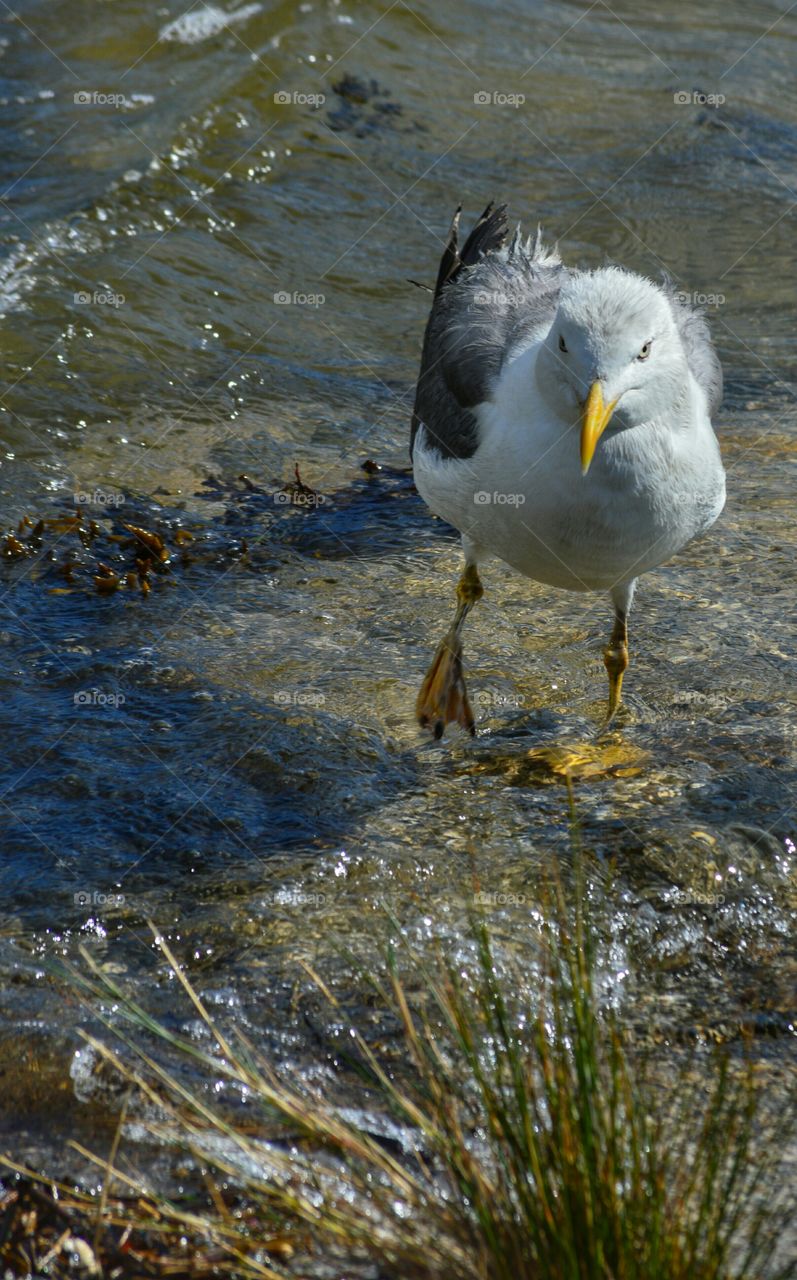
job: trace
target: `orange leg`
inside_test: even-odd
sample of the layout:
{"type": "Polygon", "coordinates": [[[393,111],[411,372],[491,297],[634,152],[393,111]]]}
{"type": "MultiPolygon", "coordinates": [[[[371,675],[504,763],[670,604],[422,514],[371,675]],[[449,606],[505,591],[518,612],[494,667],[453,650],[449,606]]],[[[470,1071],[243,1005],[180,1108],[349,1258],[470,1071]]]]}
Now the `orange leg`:
{"type": "Polygon", "coordinates": [[[416,717],[422,727],[431,729],[436,739],[441,739],[447,723],[457,723],[475,735],[475,721],[468,698],[462,668],[462,646],[461,631],[468,612],[483,595],[483,589],[475,564],[467,564],[457,586],[457,608],[452,626],[439,645],[419,692],[416,704],[416,717]]]}
{"type": "Polygon", "coordinates": [[[621,693],[624,674],[629,664],[627,622],[626,614],[618,609],[615,615],[615,621],[609,645],[604,652],[604,661],[609,679],[609,705],[606,726],[612,723],[621,703],[621,693]]]}

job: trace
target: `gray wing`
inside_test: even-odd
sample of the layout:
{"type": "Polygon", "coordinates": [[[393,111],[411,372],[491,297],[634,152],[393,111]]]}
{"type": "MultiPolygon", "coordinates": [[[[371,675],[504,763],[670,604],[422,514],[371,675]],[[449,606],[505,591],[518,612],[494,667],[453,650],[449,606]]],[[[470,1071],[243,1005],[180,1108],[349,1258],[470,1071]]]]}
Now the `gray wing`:
{"type": "Polygon", "coordinates": [[[713,344],[708,323],[703,313],[686,300],[685,296],[676,289],[672,280],[666,276],[664,284],[691,372],[706,394],[710,413],[713,418],[721,403],[723,392],[723,377],[721,365],[713,344]]]}
{"type": "Polygon", "coordinates": [[[565,272],[557,253],[544,250],[539,232],[534,241],[521,239],[519,228],[509,244],[505,204],[494,208],[491,203],[471,231],[460,253],[458,246],[459,209],[455,214],[440,266],[431,314],[427,325],[412,420],[410,454],[419,425],[424,424],[428,444],[444,458],[468,458],[478,448],[478,424],[472,409],[487,398],[508,354],[528,334],[553,321],[565,272]]]}

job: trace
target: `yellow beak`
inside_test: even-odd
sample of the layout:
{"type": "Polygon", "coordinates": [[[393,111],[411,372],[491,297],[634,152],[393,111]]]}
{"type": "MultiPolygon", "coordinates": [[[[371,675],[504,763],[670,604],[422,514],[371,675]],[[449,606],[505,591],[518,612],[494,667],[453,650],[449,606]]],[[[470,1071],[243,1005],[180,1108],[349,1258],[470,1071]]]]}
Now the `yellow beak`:
{"type": "Polygon", "coordinates": [[[600,381],[596,380],[591,386],[585,407],[582,422],[580,445],[582,474],[586,475],[588,471],[599,439],[609,422],[617,402],[617,398],[605,406],[603,399],[603,391],[600,381]]]}

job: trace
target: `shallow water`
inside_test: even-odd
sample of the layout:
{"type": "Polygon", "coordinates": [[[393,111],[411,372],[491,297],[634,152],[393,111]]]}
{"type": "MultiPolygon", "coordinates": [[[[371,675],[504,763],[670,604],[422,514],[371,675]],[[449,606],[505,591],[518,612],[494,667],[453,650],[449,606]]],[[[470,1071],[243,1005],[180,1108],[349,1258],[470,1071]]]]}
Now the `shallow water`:
{"type": "Polygon", "coordinates": [[[703,1030],[735,1042],[750,1027],[774,1101],[793,1058],[797,805],[794,485],[797,473],[793,324],[797,15],[776,4],[591,6],[437,4],[252,4],[233,10],[126,2],[90,5],[28,3],[2,19],[2,440],[0,483],[6,527],[83,510],[84,539],[66,523],[45,528],[31,555],[6,550],[2,573],[2,757],[0,947],[4,1131],[19,1154],[61,1158],[64,1132],[95,1131],[115,1105],[89,1088],[84,1058],[68,1073],[85,1013],[48,968],[83,942],[167,1016],[181,1018],[144,921],[155,919],[209,995],[260,1042],[312,1074],[318,1043],[294,1010],[299,955],[335,967],[340,944],[368,953],[386,935],[385,902],[420,946],[460,942],[475,882],[493,899],[490,918],[522,966],[544,865],[572,861],[571,819],[558,760],[566,748],[583,750],[574,785],[578,824],[596,885],[608,885],[607,989],[630,1025],[667,1046],[703,1030]],[[479,720],[477,740],[422,741],[411,715],[418,682],[451,609],[459,557],[453,535],[423,509],[406,473],[409,411],[428,296],[406,280],[431,281],[456,201],[474,216],[493,195],[558,239],[566,259],[592,265],[607,257],[653,275],[664,269],[705,303],[728,379],[719,428],[728,472],[729,508],[712,534],[642,582],[634,614],[626,721],[598,760],[588,754],[605,695],[601,650],[611,621],[605,600],[547,591],[494,564],[485,574],[486,598],[469,622],[465,659],[479,720]],[[94,576],[135,562],[122,525],[159,530],[172,557],[144,596],[137,586],[99,595],[94,576]],[[314,500],[283,503],[296,462],[314,500]]]}

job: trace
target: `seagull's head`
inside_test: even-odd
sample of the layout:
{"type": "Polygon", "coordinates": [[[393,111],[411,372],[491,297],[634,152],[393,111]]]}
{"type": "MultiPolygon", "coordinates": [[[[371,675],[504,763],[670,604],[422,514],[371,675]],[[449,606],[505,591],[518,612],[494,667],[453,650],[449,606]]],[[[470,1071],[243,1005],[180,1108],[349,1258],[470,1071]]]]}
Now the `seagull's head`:
{"type": "Polygon", "coordinates": [[[578,413],[581,423],[581,462],[584,475],[589,468],[599,440],[611,421],[614,428],[627,429],[662,416],[683,397],[687,383],[686,357],[666,293],[646,278],[614,267],[573,274],[563,287],[555,319],[545,342],[541,369],[548,388],[569,418],[578,413]]]}

